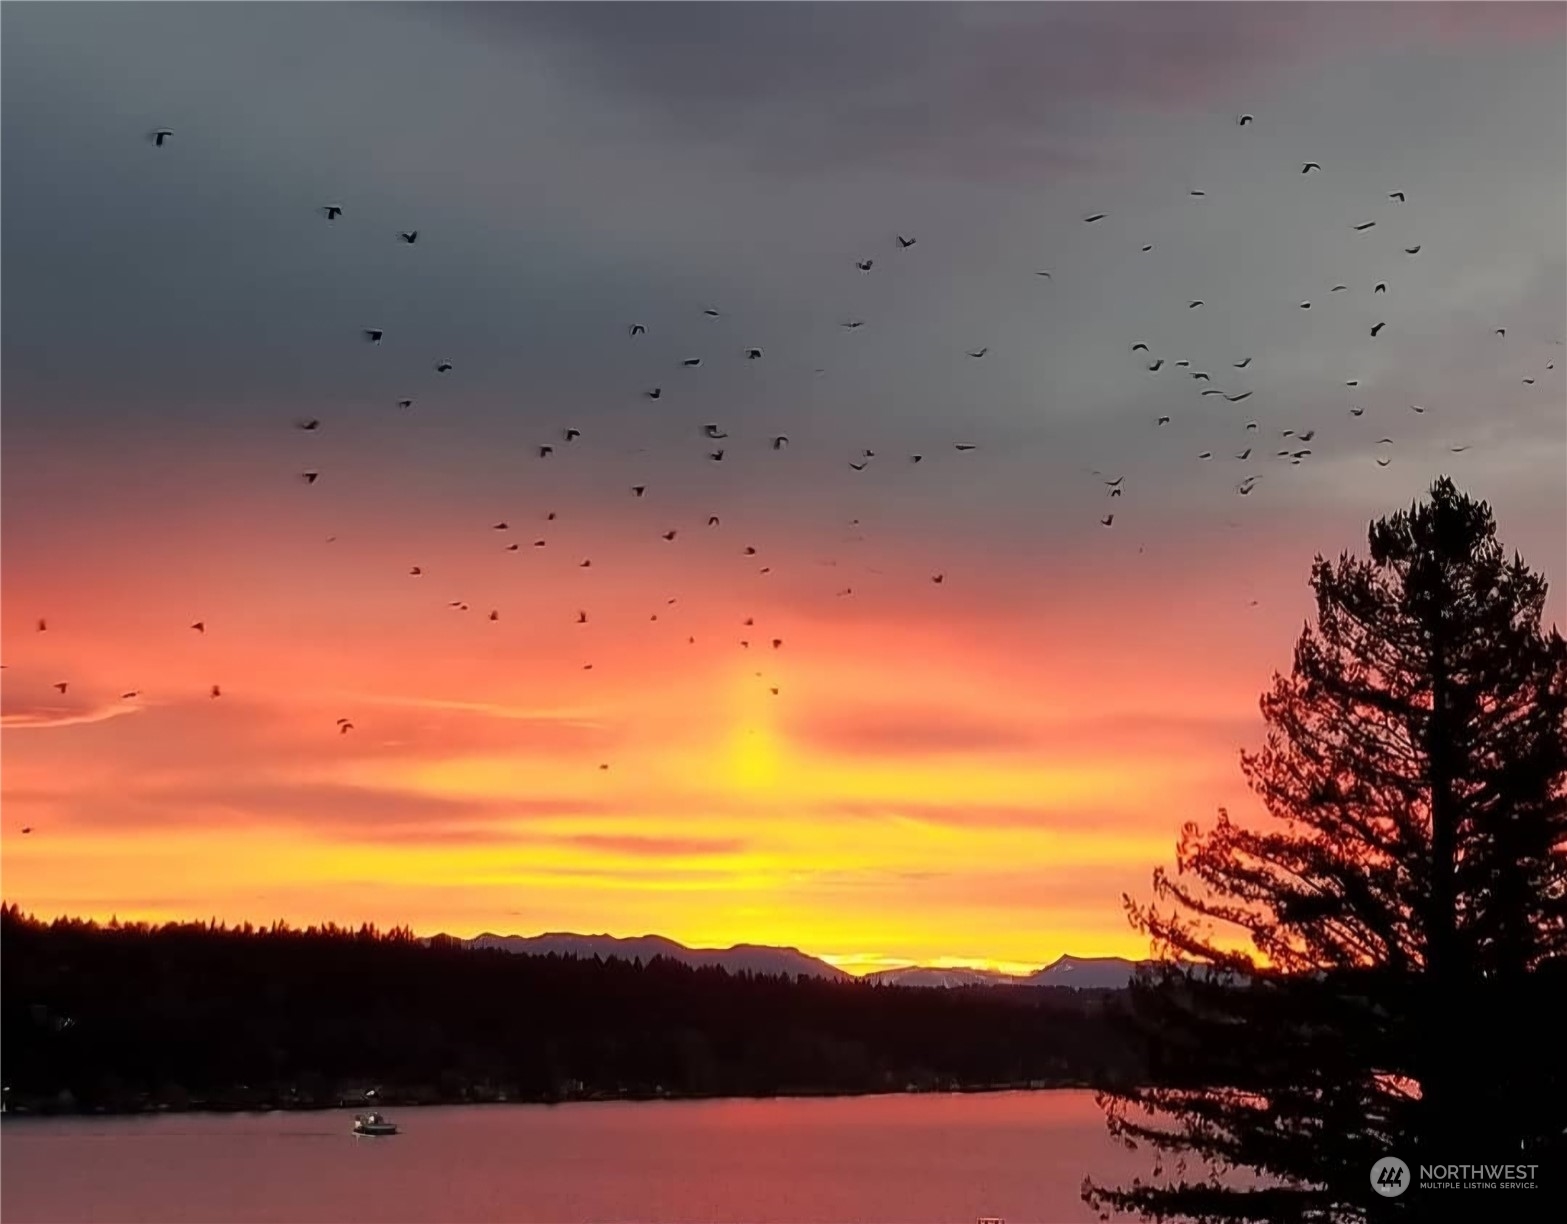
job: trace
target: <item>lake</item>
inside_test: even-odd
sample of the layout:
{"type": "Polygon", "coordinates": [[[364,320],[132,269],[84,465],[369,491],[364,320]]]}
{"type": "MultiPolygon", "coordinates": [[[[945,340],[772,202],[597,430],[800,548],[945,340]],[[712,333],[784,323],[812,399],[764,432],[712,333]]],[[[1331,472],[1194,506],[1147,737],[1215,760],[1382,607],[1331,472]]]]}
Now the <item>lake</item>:
{"type": "Polygon", "coordinates": [[[390,1111],[403,1133],[387,1139],[351,1136],[352,1111],[5,1120],[1,1133],[0,1212],[7,1224],[230,1222],[428,1224],[558,1224],[746,1222],[757,1224],[970,1224],[986,1214],[1013,1224],[1066,1224],[1097,1219],[1077,1197],[1084,1174],[1124,1181],[1149,1170],[1149,1153],[1128,1153],[1110,1140],[1090,1091],[1054,1091],[797,1099],[431,1107],[390,1111]]]}

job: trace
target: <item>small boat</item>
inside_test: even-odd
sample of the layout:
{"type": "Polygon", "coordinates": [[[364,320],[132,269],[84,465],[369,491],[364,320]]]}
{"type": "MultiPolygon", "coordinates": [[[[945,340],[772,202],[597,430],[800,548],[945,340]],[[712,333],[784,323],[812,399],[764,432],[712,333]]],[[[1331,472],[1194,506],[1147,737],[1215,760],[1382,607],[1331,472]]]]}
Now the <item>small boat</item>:
{"type": "Polygon", "coordinates": [[[352,1133],[357,1135],[374,1136],[390,1136],[398,1133],[397,1125],[378,1113],[356,1115],[352,1133]]]}

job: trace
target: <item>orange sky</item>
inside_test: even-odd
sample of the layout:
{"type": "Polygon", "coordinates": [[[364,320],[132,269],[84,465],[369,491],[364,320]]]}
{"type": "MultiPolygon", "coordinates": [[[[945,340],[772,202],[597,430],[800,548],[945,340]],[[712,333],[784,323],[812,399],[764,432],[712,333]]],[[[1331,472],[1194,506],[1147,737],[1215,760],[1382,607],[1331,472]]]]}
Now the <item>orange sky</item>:
{"type": "Polygon", "coordinates": [[[1063,953],[1145,955],[1119,906],[1172,856],[1182,822],[1253,809],[1236,758],[1262,734],[1255,703],[1312,612],[1306,582],[1313,553],[1364,549],[1366,522],[1409,504],[1442,472],[1496,508],[1502,540],[1560,584],[1567,547],[1563,376],[1567,227],[1561,6],[1128,6],[922,6],[920,23],[871,5],[793,26],[790,6],[741,6],[721,28],[604,23],[589,6],[30,6],[6,8],[3,565],[0,575],[0,869],[4,899],[42,915],[406,924],[423,933],[656,932],[692,945],[789,944],[858,971],[898,962],[1036,967],[1063,953]]]}

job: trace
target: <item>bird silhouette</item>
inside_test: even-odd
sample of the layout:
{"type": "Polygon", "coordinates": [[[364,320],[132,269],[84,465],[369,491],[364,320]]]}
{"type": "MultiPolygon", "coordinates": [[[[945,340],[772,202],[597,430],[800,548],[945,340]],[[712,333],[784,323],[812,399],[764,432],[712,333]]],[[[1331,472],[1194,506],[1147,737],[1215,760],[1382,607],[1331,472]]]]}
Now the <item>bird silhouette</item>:
{"type": "Polygon", "coordinates": [[[710,452],[708,457],[711,461],[718,462],[722,462],[725,452],[721,447],[720,449],[710,452]]]}
{"type": "Polygon", "coordinates": [[[645,486],[639,485],[631,486],[631,490],[636,497],[642,497],[645,493],[645,486]]]}
{"type": "Polygon", "coordinates": [[[308,484],[313,484],[319,479],[319,472],[315,471],[306,471],[301,474],[302,479],[308,484]]]}
{"type": "Polygon", "coordinates": [[[687,367],[698,367],[701,363],[701,358],[690,358],[682,360],[682,366],[687,367]]]}
{"type": "Polygon", "coordinates": [[[545,458],[549,457],[553,454],[554,448],[549,445],[542,445],[538,447],[538,454],[540,458],[545,458]]]}
{"type": "Polygon", "coordinates": [[[638,323],[632,323],[629,328],[629,334],[633,337],[640,335],[645,334],[646,330],[645,325],[638,323]]]}
{"type": "Polygon", "coordinates": [[[1099,213],[1088,216],[1084,218],[1085,223],[1093,223],[1105,218],[1106,214],[1099,213]]]}
{"type": "Polygon", "coordinates": [[[1305,174],[1315,170],[1319,172],[1321,168],[1320,164],[1313,162],[1306,162],[1303,166],[1301,173],[1305,174]]]}
{"type": "Polygon", "coordinates": [[[312,418],[297,419],[294,423],[296,428],[303,431],[315,431],[319,429],[321,424],[320,420],[312,418]]]}
{"type": "Polygon", "coordinates": [[[763,354],[761,348],[750,348],[746,350],[746,356],[748,360],[757,360],[761,358],[763,354]]]}
{"type": "Polygon", "coordinates": [[[1365,410],[1363,407],[1356,406],[1352,406],[1349,410],[1350,415],[1358,417],[1363,415],[1365,410]]]}
{"type": "Polygon", "coordinates": [[[901,235],[897,235],[897,242],[900,249],[907,249],[916,244],[917,239],[913,238],[906,238],[901,235]]]}
{"type": "Polygon", "coordinates": [[[59,693],[63,695],[67,693],[69,682],[58,682],[53,685],[59,693]]]}
{"type": "Polygon", "coordinates": [[[645,396],[650,399],[656,400],[660,398],[662,393],[660,387],[654,387],[644,392],[645,396]]]}
{"type": "Polygon", "coordinates": [[[1358,232],[1362,232],[1374,227],[1376,223],[1373,221],[1354,226],[1353,229],[1358,232]]]}
{"type": "Polygon", "coordinates": [[[1375,461],[1379,467],[1384,467],[1389,466],[1391,459],[1379,458],[1375,461]]]}
{"type": "Polygon", "coordinates": [[[1405,202],[1405,193],[1401,191],[1397,191],[1389,193],[1389,198],[1401,202],[1405,202]]]}
{"type": "Polygon", "coordinates": [[[1169,424],[1171,419],[1169,416],[1158,416],[1156,424],[1160,426],[1169,424]]]}
{"type": "Polygon", "coordinates": [[[707,316],[715,318],[720,317],[720,312],[715,309],[707,308],[702,313],[707,316]]]}
{"type": "Polygon", "coordinates": [[[1131,351],[1135,352],[1139,351],[1148,352],[1150,347],[1144,342],[1137,342],[1132,345],[1131,351]]]}
{"type": "Polygon", "coordinates": [[[856,261],[856,267],[863,272],[870,272],[874,262],[871,258],[859,261],[856,261]]]}
{"type": "Polygon", "coordinates": [[[1409,408],[1418,414],[1423,414],[1427,411],[1424,407],[1410,403],[1409,408]]]}
{"type": "Polygon", "coordinates": [[[505,530],[509,530],[509,524],[505,521],[501,521],[492,525],[492,530],[502,531],[505,530]]]}
{"type": "Polygon", "coordinates": [[[445,373],[449,372],[453,369],[453,365],[448,361],[442,361],[436,364],[435,369],[438,373],[445,373]]]}
{"type": "Polygon", "coordinates": [[[365,328],[362,333],[365,339],[371,343],[379,344],[385,332],[381,329],[365,328]]]}
{"type": "Polygon", "coordinates": [[[938,585],[943,584],[945,576],[944,573],[939,573],[932,575],[931,582],[938,585]]]}
{"type": "Polygon", "coordinates": [[[562,430],[562,434],[564,441],[569,443],[581,437],[580,431],[574,428],[569,427],[562,430]]]}
{"type": "Polygon", "coordinates": [[[407,244],[413,245],[418,240],[419,231],[414,230],[412,231],[401,231],[398,236],[407,244]]]}
{"type": "Polygon", "coordinates": [[[1103,517],[1100,521],[1102,525],[1108,528],[1113,526],[1114,514],[1113,512],[1103,517]]]}
{"type": "Polygon", "coordinates": [[[778,435],[773,438],[771,445],[774,450],[782,450],[789,442],[789,438],[785,435],[778,435]]]}
{"type": "Polygon", "coordinates": [[[1254,122],[1254,117],[1250,114],[1243,114],[1238,117],[1237,122],[1239,126],[1245,126],[1254,122]]]}
{"type": "Polygon", "coordinates": [[[710,527],[715,527],[720,525],[720,520],[718,516],[714,515],[707,518],[707,525],[710,527]]]}
{"type": "Polygon", "coordinates": [[[1416,255],[1421,251],[1422,246],[1417,244],[1416,246],[1405,248],[1404,253],[1411,256],[1416,255]]]}
{"type": "Polygon", "coordinates": [[[36,628],[37,632],[42,632],[47,631],[48,627],[46,618],[39,618],[36,623],[36,628]]]}
{"type": "Polygon", "coordinates": [[[409,572],[411,576],[418,576],[422,574],[422,568],[416,565],[411,567],[409,572]]]}
{"type": "Polygon", "coordinates": [[[1250,365],[1253,359],[1250,357],[1246,357],[1242,362],[1233,363],[1233,368],[1240,369],[1245,369],[1250,365]]]}
{"type": "Polygon", "coordinates": [[[152,133],[153,141],[156,147],[163,147],[168,139],[174,134],[171,129],[162,128],[156,130],[152,133]]]}
{"type": "Polygon", "coordinates": [[[336,724],[340,734],[345,734],[354,729],[354,724],[349,720],[345,718],[339,718],[336,724]]]}
{"type": "Polygon", "coordinates": [[[588,615],[586,611],[579,611],[577,617],[577,624],[584,624],[588,623],[588,615]]]}
{"type": "Polygon", "coordinates": [[[955,444],[955,450],[962,452],[971,451],[977,449],[976,444],[955,444]]]}
{"type": "Polygon", "coordinates": [[[1378,293],[1385,294],[1387,290],[1386,282],[1382,283],[1377,283],[1374,288],[1373,292],[1378,293]]]}
{"type": "Polygon", "coordinates": [[[1384,321],[1373,326],[1370,330],[1370,334],[1373,338],[1377,337],[1380,332],[1386,325],[1384,321]]]}
{"type": "Polygon", "coordinates": [[[1204,305],[1203,300],[1191,300],[1188,305],[1188,309],[1193,309],[1204,305]]]}
{"type": "Polygon", "coordinates": [[[983,358],[988,352],[988,346],[975,350],[970,350],[967,354],[972,358],[983,358]]]}
{"type": "Polygon", "coordinates": [[[1161,358],[1155,360],[1152,364],[1147,367],[1149,372],[1158,372],[1162,367],[1165,359],[1161,358]]]}
{"type": "Polygon", "coordinates": [[[852,319],[843,322],[841,326],[848,329],[857,329],[864,325],[864,320],[852,319]]]}
{"type": "Polygon", "coordinates": [[[401,409],[408,409],[412,407],[414,401],[411,399],[402,399],[397,402],[397,407],[401,409]]]}
{"type": "Polygon", "coordinates": [[[343,210],[341,206],[331,205],[326,205],[322,210],[329,221],[335,220],[342,215],[343,210]]]}
{"type": "Polygon", "coordinates": [[[856,471],[864,471],[867,465],[867,462],[863,461],[861,462],[850,462],[849,466],[856,471]]]}
{"type": "Polygon", "coordinates": [[[667,541],[673,541],[677,535],[677,530],[672,529],[663,533],[662,538],[667,541]]]}
{"type": "Polygon", "coordinates": [[[190,629],[204,635],[206,628],[204,621],[199,621],[192,623],[189,627],[190,629]]]}
{"type": "Polygon", "coordinates": [[[1234,395],[1225,395],[1226,402],[1241,402],[1251,397],[1255,393],[1251,391],[1247,391],[1234,395]]]}
{"type": "Polygon", "coordinates": [[[726,432],[720,430],[716,424],[709,423],[703,426],[703,431],[706,437],[714,440],[727,438],[728,436],[726,432]]]}

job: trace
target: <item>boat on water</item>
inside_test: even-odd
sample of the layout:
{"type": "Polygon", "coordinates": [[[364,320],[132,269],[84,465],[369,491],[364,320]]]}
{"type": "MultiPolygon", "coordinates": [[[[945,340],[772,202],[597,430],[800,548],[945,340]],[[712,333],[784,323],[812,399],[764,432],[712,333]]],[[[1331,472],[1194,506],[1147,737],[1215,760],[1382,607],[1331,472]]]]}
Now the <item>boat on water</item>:
{"type": "Polygon", "coordinates": [[[374,1136],[390,1136],[398,1133],[397,1125],[379,1113],[357,1114],[353,1127],[353,1133],[357,1135],[374,1136]]]}

